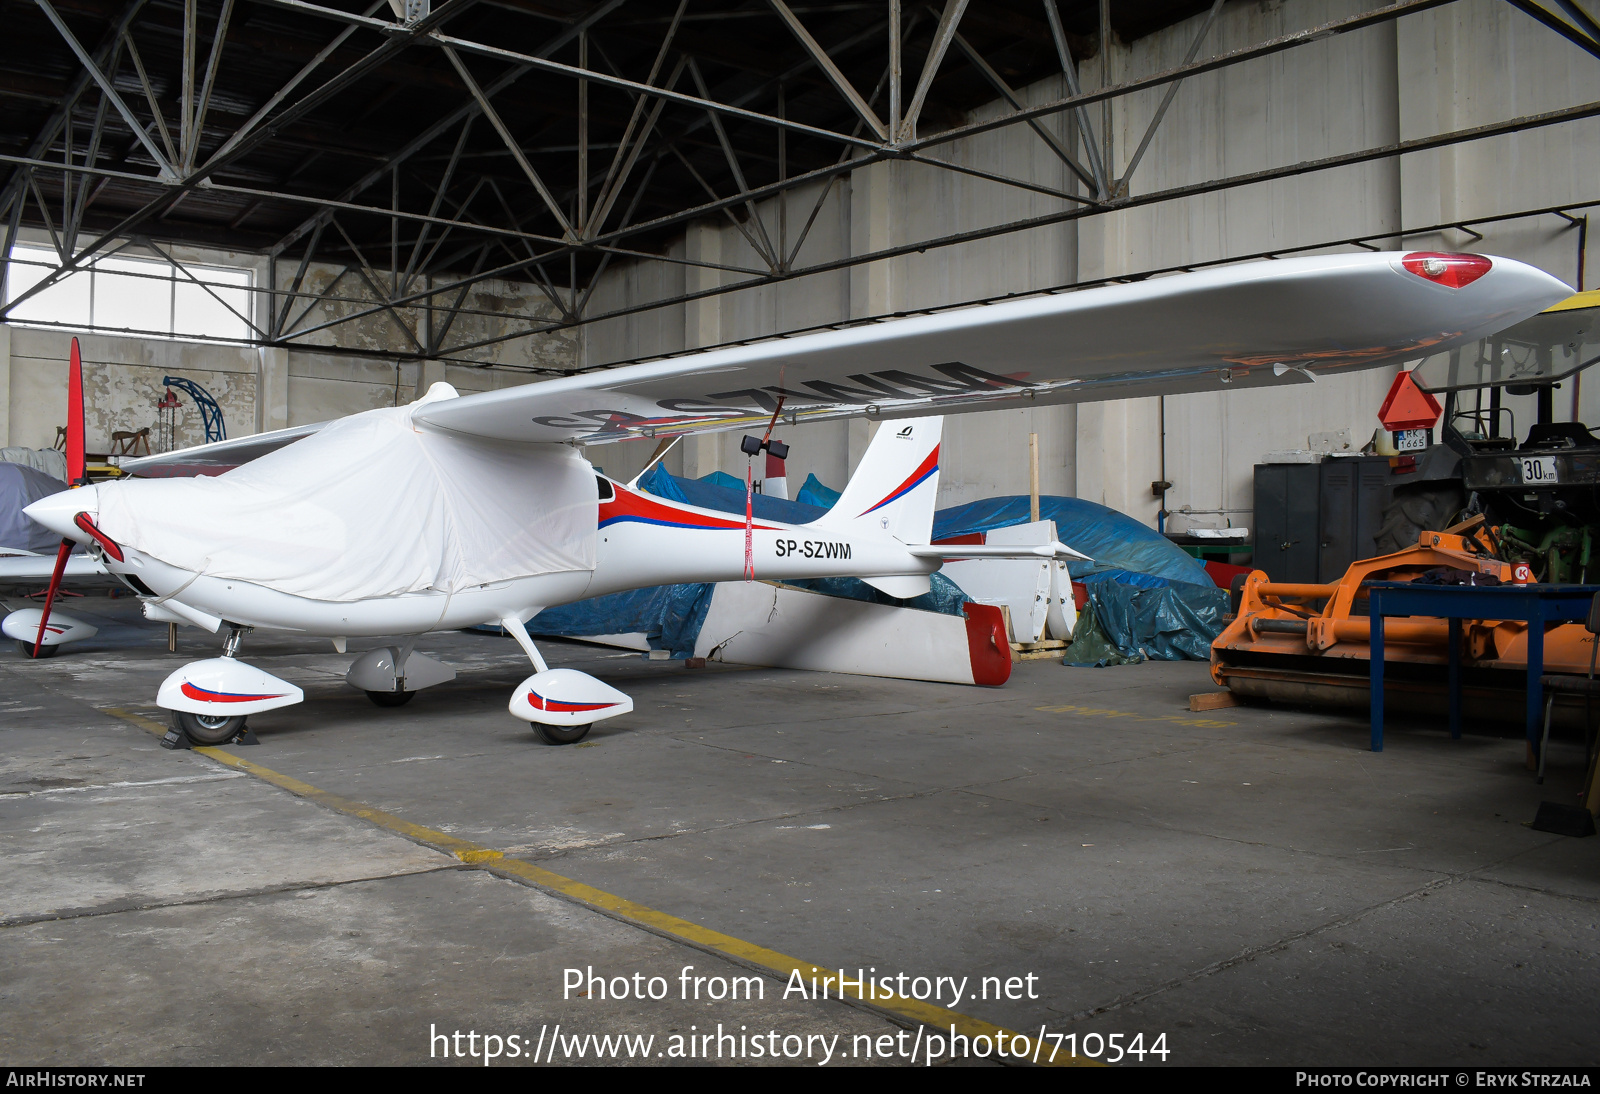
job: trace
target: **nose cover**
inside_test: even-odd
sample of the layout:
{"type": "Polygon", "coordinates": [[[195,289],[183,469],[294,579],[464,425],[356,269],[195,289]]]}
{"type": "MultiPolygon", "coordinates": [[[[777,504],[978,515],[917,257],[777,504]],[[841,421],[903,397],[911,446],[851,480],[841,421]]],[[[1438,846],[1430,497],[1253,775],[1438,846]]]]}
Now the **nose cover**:
{"type": "Polygon", "coordinates": [[[64,538],[85,544],[94,543],[94,537],[77,525],[75,518],[80,513],[88,513],[92,519],[98,513],[99,503],[97,487],[87,486],[62,491],[37,500],[23,509],[23,513],[32,520],[64,538]]]}

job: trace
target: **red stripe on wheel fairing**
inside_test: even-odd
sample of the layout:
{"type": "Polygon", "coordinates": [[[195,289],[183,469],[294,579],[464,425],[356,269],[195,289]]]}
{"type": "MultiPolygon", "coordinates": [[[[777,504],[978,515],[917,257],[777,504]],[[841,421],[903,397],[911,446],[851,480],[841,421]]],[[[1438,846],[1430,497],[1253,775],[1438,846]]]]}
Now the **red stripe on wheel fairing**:
{"type": "Polygon", "coordinates": [[[545,698],[530,688],[529,697],[530,704],[536,709],[548,712],[568,713],[583,712],[603,709],[617,704],[611,702],[589,703],[573,703],[545,698]]]}
{"type": "Polygon", "coordinates": [[[181,686],[180,691],[188,698],[199,701],[222,703],[240,703],[279,698],[284,694],[249,694],[220,692],[202,688],[186,681],[181,686]]]}

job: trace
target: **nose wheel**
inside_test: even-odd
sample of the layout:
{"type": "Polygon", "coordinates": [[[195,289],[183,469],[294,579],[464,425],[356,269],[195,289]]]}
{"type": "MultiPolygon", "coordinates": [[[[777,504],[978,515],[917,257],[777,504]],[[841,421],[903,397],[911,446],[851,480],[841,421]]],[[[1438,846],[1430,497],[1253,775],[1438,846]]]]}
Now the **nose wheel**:
{"type": "Polygon", "coordinates": [[[393,708],[402,706],[409,702],[416,693],[415,691],[402,691],[386,692],[370,690],[366,690],[365,693],[371,702],[380,707],[393,708]]]}
{"type": "Polygon", "coordinates": [[[586,736],[592,727],[592,723],[573,726],[559,726],[536,722],[532,723],[540,739],[545,743],[551,745],[563,745],[576,743],[586,736]]]}
{"type": "Polygon", "coordinates": [[[174,727],[196,744],[211,746],[225,744],[244,731],[246,716],[218,716],[173,710],[171,720],[174,727]]]}

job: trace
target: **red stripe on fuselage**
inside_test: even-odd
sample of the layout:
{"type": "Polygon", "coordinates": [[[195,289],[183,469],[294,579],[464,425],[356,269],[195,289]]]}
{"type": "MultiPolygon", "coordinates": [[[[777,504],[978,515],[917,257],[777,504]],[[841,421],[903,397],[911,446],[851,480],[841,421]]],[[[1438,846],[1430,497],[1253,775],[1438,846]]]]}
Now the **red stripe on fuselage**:
{"type": "MultiPolygon", "coordinates": [[[[744,522],[730,517],[715,516],[698,510],[683,507],[614,485],[615,496],[599,505],[599,528],[621,522],[635,522],[695,530],[744,530],[744,522]]],[[[778,530],[773,526],[755,522],[754,528],[765,530],[778,530]]]]}

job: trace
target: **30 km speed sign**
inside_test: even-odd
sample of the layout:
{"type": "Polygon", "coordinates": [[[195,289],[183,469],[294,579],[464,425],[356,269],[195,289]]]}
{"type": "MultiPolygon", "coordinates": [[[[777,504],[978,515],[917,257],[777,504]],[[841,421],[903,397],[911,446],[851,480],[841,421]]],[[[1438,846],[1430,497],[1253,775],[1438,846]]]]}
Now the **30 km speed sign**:
{"type": "Polygon", "coordinates": [[[1558,482],[1557,462],[1555,457],[1547,456],[1527,456],[1520,459],[1523,485],[1536,485],[1553,484],[1558,482]]]}

